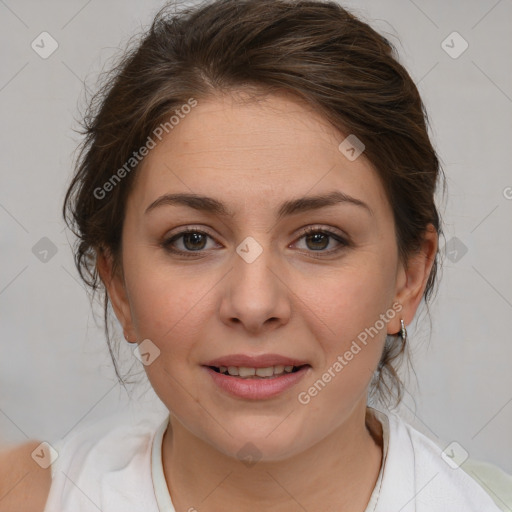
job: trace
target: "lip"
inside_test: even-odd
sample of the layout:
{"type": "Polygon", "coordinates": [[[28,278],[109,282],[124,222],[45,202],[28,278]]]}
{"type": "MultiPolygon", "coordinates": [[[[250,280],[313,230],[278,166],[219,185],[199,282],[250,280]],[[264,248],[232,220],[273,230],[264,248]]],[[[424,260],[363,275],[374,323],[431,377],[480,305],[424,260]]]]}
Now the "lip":
{"type": "Polygon", "coordinates": [[[202,366],[210,376],[215,385],[223,391],[232,396],[248,400],[263,400],[275,397],[283,393],[291,388],[304,378],[311,368],[309,365],[305,365],[297,371],[292,373],[285,373],[275,377],[262,379],[252,378],[242,378],[219,373],[207,366],[202,366]]]}
{"type": "Polygon", "coordinates": [[[261,368],[280,365],[289,366],[300,366],[308,364],[307,361],[300,360],[277,354],[265,354],[252,356],[244,354],[231,354],[233,355],[224,356],[204,363],[204,366],[213,366],[217,367],[224,366],[231,366],[255,368],[261,368]]]}

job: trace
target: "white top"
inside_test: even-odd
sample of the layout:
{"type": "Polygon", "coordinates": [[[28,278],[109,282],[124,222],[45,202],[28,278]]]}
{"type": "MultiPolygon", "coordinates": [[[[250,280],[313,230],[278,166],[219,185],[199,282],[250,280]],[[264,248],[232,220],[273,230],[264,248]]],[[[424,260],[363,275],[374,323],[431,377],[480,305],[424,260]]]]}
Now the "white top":
{"type": "MultiPolygon", "coordinates": [[[[52,444],[60,455],[52,465],[52,483],[44,512],[164,512],[175,512],[164,475],[162,461],[162,440],[170,415],[154,414],[141,417],[134,422],[115,423],[115,417],[75,430],[69,437],[52,444]]],[[[378,479],[365,512],[501,512],[499,508],[481,486],[461,468],[452,468],[441,456],[442,450],[431,440],[408,424],[395,413],[384,413],[371,408],[383,428],[383,461],[378,479]]]]}

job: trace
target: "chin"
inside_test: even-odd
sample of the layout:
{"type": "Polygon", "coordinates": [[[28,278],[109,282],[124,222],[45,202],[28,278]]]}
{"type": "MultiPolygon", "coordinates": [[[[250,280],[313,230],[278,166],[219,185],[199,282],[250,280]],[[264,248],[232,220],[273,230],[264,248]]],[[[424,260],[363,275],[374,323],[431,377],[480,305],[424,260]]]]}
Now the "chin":
{"type": "Polygon", "coordinates": [[[264,419],[259,427],[254,420],[251,427],[240,426],[236,429],[232,428],[229,431],[232,436],[222,436],[222,443],[210,442],[215,448],[226,455],[244,462],[249,467],[257,462],[278,462],[289,458],[302,451],[301,430],[289,426],[285,427],[277,421],[269,425],[268,419],[264,419]]]}

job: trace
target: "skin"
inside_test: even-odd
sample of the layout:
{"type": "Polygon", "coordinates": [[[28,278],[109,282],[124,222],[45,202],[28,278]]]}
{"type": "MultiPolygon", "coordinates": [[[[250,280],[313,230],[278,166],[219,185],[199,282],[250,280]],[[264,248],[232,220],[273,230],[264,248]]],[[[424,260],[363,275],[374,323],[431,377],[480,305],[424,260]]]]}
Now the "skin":
{"type": "Polygon", "coordinates": [[[32,453],[39,450],[40,441],[30,441],[19,445],[8,447],[2,446],[0,456],[0,512],[18,511],[31,512],[39,512],[43,511],[51,484],[51,468],[41,468],[32,457],[32,453]]]}
{"type": "Polygon", "coordinates": [[[109,255],[99,257],[97,266],[127,339],[136,343],[148,338],[161,352],[145,369],[152,386],[171,413],[171,424],[164,437],[162,454],[165,474],[176,511],[253,510],[256,501],[262,509],[276,512],[297,510],[351,512],[365,509],[380,470],[382,451],[379,429],[365,425],[368,386],[381,355],[386,335],[399,332],[401,317],[407,325],[412,321],[423,294],[437,247],[437,234],[431,225],[425,234],[423,247],[409,259],[407,269],[399,262],[392,211],[376,170],[363,155],[351,162],[337,148],[344,137],[311,107],[290,94],[274,94],[256,101],[241,92],[204,99],[145,158],[128,199],[122,235],[122,273],[113,273],[109,255]],[[254,401],[230,397],[216,387],[202,365],[210,359],[235,353],[254,354],[274,353],[299,358],[312,366],[298,385],[271,399],[254,401]],[[308,389],[347,350],[360,332],[371,326],[398,301],[403,309],[305,406],[297,401],[298,393],[308,389]],[[334,191],[341,191],[365,202],[372,211],[346,203],[276,219],[275,212],[284,200],[334,191]],[[165,205],[143,213],[163,193],[205,194],[224,203],[235,215],[224,217],[183,206],[165,205]],[[209,234],[198,242],[176,239],[174,247],[193,254],[190,258],[168,252],[161,244],[190,225],[209,234]],[[248,235],[254,238],[264,250],[254,262],[246,263],[235,250],[248,235]],[[345,247],[333,238],[308,239],[299,230],[308,226],[331,231],[351,240],[345,247]],[[236,454],[248,442],[256,446],[261,459],[248,468],[236,454]]]}

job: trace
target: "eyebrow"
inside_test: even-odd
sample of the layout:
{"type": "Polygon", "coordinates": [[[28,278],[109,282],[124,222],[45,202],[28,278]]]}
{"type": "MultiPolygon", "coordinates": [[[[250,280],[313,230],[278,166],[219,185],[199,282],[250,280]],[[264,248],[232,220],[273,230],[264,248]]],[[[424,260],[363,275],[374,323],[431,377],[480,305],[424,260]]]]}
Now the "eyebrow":
{"type": "MultiPolygon", "coordinates": [[[[277,220],[281,218],[338,204],[351,204],[365,209],[370,215],[374,215],[372,209],[364,202],[340,191],[334,191],[321,195],[309,196],[288,200],[281,204],[277,212],[277,220]]],[[[158,207],[166,205],[183,205],[201,211],[225,217],[231,217],[235,214],[227,208],[223,203],[213,198],[196,194],[182,193],[175,194],[166,194],[159,197],[146,208],[145,213],[146,214],[158,207]]]]}

